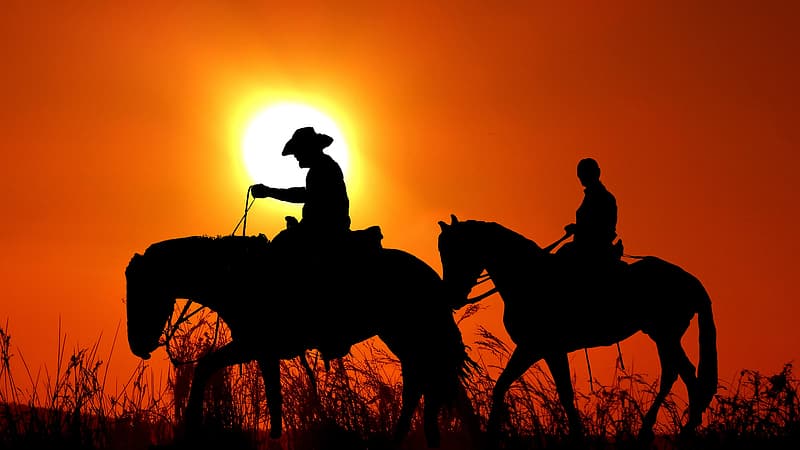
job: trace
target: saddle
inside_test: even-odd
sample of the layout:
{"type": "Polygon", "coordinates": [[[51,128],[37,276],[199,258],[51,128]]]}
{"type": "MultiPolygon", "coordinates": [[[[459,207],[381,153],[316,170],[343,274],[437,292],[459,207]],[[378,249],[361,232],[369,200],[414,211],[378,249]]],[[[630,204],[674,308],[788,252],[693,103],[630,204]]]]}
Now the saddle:
{"type": "MultiPolygon", "coordinates": [[[[378,249],[382,248],[382,243],[383,235],[379,225],[374,225],[364,229],[349,231],[345,240],[346,245],[350,246],[351,245],[358,249],[378,249]]],[[[285,216],[286,228],[291,229],[299,225],[299,221],[294,216],[285,216]]]]}
{"type": "Polygon", "coordinates": [[[347,236],[345,246],[350,247],[357,252],[368,251],[376,251],[382,248],[382,242],[383,236],[379,226],[375,225],[364,229],[350,231],[347,236]]]}
{"type": "Polygon", "coordinates": [[[288,267],[316,275],[335,274],[343,270],[347,270],[353,264],[361,265],[370,264],[370,260],[379,253],[382,248],[382,241],[383,237],[380,227],[376,225],[363,229],[329,233],[325,232],[318,234],[312,230],[306,229],[294,217],[286,216],[287,228],[272,240],[272,244],[282,262],[288,267]]]}
{"type": "Polygon", "coordinates": [[[614,283],[624,272],[629,264],[621,259],[625,250],[621,239],[605,249],[588,255],[580,252],[573,246],[556,253],[561,256],[560,265],[562,274],[569,279],[578,278],[588,285],[605,284],[614,283]]]}

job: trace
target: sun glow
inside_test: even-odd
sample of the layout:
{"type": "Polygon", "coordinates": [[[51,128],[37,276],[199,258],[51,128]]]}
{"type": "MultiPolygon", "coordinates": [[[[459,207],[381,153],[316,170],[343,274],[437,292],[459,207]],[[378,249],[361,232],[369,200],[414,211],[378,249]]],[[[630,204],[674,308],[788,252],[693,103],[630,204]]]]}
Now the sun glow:
{"type": "Polygon", "coordinates": [[[294,157],[280,155],[285,143],[289,140],[296,129],[306,126],[313,126],[317,132],[327,134],[333,138],[333,143],[324,151],[338,162],[347,179],[349,160],[348,148],[342,132],[333,119],[321,111],[305,104],[285,102],[273,104],[257,112],[250,121],[245,131],[242,142],[243,156],[246,169],[253,182],[265,184],[274,187],[284,187],[301,186],[305,184],[305,170],[299,167],[294,157]]]}

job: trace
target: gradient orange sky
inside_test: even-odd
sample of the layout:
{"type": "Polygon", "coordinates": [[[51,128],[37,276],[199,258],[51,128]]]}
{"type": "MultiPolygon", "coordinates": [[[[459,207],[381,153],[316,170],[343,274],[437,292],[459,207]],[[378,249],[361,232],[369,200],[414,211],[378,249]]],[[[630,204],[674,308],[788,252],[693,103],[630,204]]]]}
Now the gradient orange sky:
{"type": "MultiPolygon", "coordinates": [[[[344,128],[352,153],[350,180],[353,227],[381,224],[387,245],[413,252],[439,270],[436,222],[456,213],[459,217],[498,221],[546,245],[560,236],[582,198],[574,167],[582,156],[598,158],[606,184],[620,203],[619,232],[629,253],[660,255],[699,276],[711,294],[719,335],[720,377],[727,380],[743,368],[775,371],[800,357],[798,322],[798,163],[800,15],[794,2],[558,2],[505,2],[501,7],[473,1],[419,6],[312,4],[247,2],[211,7],[205,2],[175,3],[170,6],[120,2],[96,7],[27,2],[4,4],[0,22],[0,135],[2,139],[0,251],[0,316],[31,367],[54,366],[59,316],[70,347],[92,344],[102,332],[106,350],[118,323],[123,322],[112,366],[124,379],[135,361],[124,340],[124,269],[131,255],[162,239],[199,234],[229,234],[241,215],[248,180],[241,157],[240,138],[249,115],[274,100],[305,101],[330,113],[344,128]]],[[[621,345],[628,365],[655,375],[658,367],[653,344],[639,335],[621,345]]],[[[283,210],[261,200],[249,216],[248,231],[273,235],[283,226],[283,210]]],[[[461,326],[468,343],[478,323],[500,333],[502,304],[494,297],[484,312],[461,326]]],[[[593,349],[596,376],[615,353],[593,349]]],[[[684,339],[691,355],[696,355],[696,336],[684,339]]],[[[577,370],[584,366],[582,354],[574,354],[577,370]]]]}

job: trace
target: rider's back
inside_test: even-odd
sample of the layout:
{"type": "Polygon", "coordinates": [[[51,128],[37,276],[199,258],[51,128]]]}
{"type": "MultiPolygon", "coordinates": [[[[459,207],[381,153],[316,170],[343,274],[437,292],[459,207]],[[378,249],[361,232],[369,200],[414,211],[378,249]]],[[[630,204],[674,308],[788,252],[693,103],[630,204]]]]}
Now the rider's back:
{"type": "Polygon", "coordinates": [[[346,230],[350,228],[349,201],[343,175],[340,167],[328,154],[322,154],[318,161],[309,169],[306,180],[306,186],[308,197],[303,207],[303,216],[302,221],[305,225],[315,228],[334,230],[346,230]]]}

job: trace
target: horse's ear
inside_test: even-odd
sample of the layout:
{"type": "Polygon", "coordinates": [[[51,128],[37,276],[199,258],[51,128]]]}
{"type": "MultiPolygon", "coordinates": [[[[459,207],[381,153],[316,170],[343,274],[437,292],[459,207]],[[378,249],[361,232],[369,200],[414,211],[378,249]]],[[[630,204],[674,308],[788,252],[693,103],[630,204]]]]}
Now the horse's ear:
{"type": "Polygon", "coordinates": [[[446,231],[448,224],[443,221],[438,221],[438,223],[442,231],[446,231]]]}
{"type": "Polygon", "coordinates": [[[457,224],[459,221],[455,214],[451,214],[451,225],[453,224],[457,224]]]}
{"type": "Polygon", "coordinates": [[[128,266],[127,266],[125,271],[126,277],[130,274],[132,274],[136,267],[141,265],[143,258],[144,258],[142,254],[136,253],[134,255],[129,262],[128,266]]]}

